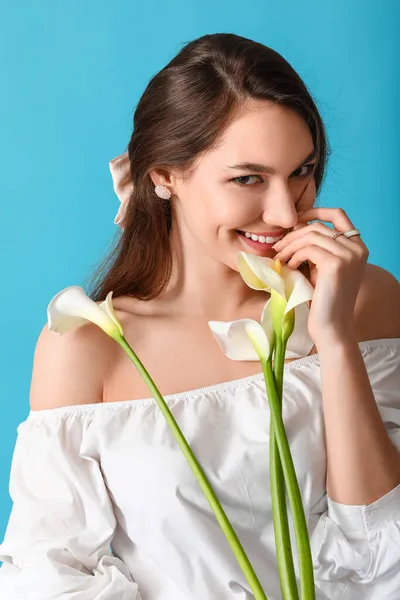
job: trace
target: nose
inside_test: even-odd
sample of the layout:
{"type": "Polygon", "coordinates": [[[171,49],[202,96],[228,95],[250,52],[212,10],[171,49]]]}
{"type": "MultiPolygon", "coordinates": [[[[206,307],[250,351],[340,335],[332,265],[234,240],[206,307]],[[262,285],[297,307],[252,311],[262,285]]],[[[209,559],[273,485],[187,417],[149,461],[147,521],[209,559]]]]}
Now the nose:
{"type": "Polygon", "coordinates": [[[294,195],[288,184],[284,182],[275,184],[274,188],[270,187],[264,201],[262,217],[263,221],[269,225],[275,225],[287,229],[294,227],[298,221],[298,214],[295,205],[294,195]]]}

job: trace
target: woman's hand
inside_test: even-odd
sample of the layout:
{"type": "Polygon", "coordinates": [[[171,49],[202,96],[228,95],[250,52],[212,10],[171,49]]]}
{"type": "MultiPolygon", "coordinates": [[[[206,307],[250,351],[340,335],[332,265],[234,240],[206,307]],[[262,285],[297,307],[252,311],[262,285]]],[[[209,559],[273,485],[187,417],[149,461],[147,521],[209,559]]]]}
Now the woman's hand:
{"type": "Polygon", "coordinates": [[[342,235],[333,240],[331,236],[336,231],[347,232],[355,228],[342,208],[312,208],[299,214],[299,223],[295,229],[273,246],[278,251],[275,257],[282,262],[287,262],[288,267],[295,269],[304,261],[309,261],[311,282],[315,289],[311,305],[308,324],[309,332],[316,345],[323,340],[333,341],[355,336],[354,317],[354,308],[362,280],[365,266],[370,252],[359,236],[346,237],[342,235]],[[332,223],[335,229],[333,230],[319,221],[308,224],[307,221],[319,220],[332,223]]]}

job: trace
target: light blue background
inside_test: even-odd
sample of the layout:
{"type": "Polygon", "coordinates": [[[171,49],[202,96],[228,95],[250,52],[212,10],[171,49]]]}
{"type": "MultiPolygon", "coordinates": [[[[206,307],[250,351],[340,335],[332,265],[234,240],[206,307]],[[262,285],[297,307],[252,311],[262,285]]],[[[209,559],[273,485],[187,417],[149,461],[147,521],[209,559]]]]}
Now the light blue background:
{"type": "Polygon", "coordinates": [[[133,110],[150,77],[163,67],[180,48],[181,44],[206,33],[233,32],[267,44],[284,55],[304,79],[317,101],[327,126],[333,152],[322,198],[324,206],[342,206],[362,233],[370,251],[370,260],[399,276],[400,163],[398,34],[400,3],[396,0],[379,3],[364,0],[292,1],[241,0],[111,1],[87,0],[1,1],[0,6],[0,158],[1,296],[2,340],[0,360],[1,378],[0,465],[0,535],[2,539],[11,506],[8,490],[9,469],[18,425],[27,416],[33,353],[38,333],[45,323],[47,304],[55,293],[68,285],[81,284],[119,230],[113,223],[119,203],[113,192],[107,161],[124,151],[130,136],[133,110]]]}

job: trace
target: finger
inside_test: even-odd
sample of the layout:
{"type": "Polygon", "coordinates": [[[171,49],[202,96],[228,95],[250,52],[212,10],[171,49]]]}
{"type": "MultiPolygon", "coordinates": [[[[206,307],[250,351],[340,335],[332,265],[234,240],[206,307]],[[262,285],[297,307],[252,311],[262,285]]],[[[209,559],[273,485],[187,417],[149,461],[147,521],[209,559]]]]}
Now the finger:
{"type": "Polygon", "coordinates": [[[327,222],[331,222],[336,230],[344,232],[355,228],[343,208],[327,208],[315,207],[304,211],[299,216],[300,221],[308,221],[318,219],[327,222]]]}
{"type": "Polygon", "coordinates": [[[327,250],[323,248],[315,246],[306,246],[297,251],[292,257],[287,264],[287,266],[293,269],[297,269],[298,267],[303,261],[308,260],[315,264],[317,270],[321,264],[329,262],[331,263],[335,262],[336,263],[339,259],[327,250]]]}
{"type": "Polygon", "coordinates": [[[362,240],[357,236],[353,236],[350,238],[348,238],[343,235],[336,237],[335,241],[339,244],[347,248],[352,252],[361,258],[368,258],[369,254],[368,248],[362,240]]]}
{"type": "Polygon", "coordinates": [[[299,222],[299,220],[293,228],[292,231],[295,231],[304,228],[308,226],[308,223],[304,222],[299,222]]]}
{"type": "MultiPolygon", "coordinates": [[[[345,211],[341,208],[320,208],[316,207],[306,210],[299,214],[299,219],[308,221],[318,219],[333,223],[335,231],[346,232],[356,228],[355,227],[348,217],[345,211]]],[[[351,249],[356,245],[362,248],[362,254],[369,253],[367,247],[360,236],[352,236],[350,239],[345,236],[340,236],[336,239],[342,244],[351,249]]]]}
{"type": "Polygon", "coordinates": [[[300,228],[285,235],[283,239],[274,244],[273,247],[276,250],[281,250],[289,243],[296,239],[305,235],[310,231],[315,231],[328,236],[332,236],[332,229],[318,221],[314,223],[310,224],[302,224],[300,228]]]}
{"type": "Polygon", "coordinates": [[[329,236],[320,233],[316,231],[309,231],[303,236],[297,237],[274,256],[274,259],[278,259],[284,262],[294,255],[297,251],[306,246],[306,247],[317,246],[324,249],[334,255],[343,259],[348,260],[352,257],[351,249],[342,244],[339,244],[329,236]]]}

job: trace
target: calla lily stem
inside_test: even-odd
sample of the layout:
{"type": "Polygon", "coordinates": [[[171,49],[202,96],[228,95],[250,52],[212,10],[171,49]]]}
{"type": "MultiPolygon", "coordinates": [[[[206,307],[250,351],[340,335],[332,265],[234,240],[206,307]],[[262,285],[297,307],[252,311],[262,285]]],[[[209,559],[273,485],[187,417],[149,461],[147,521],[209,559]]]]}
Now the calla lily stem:
{"type": "MultiPolygon", "coordinates": [[[[315,588],[311,550],[305,515],[300,491],[281,413],[281,406],[274,379],[271,360],[263,360],[262,364],[271,413],[274,425],[274,435],[278,448],[286,487],[291,508],[298,552],[302,600],[315,600],[315,588]]],[[[281,562],[286,554],[281,551],[281,562]]],[[[289,584],[285,584],[285,589],[289,589],[289,584]]]]}
{"type": "MultiPolygon", "coordinates": [[[[270,482],[274,530],[277,561],[283,600],[299,600],[299,596],[294,566],[292,551],[286,499],[286,492],[283,472],[276,439],[273,415],[271,410],[270,429],[270,482]]],[[[275,341],[274,364],[274,376],[280,411],[282,411],[282,400],[284,365],[286,345],[277,335],[275,341]]]]}
{"type": "Polygon", "coordinates": [[[218,499],[209,482],[202,468],[198,462],[164,399],[144,366],[123,335],[116,340],[136,367],[165,418],[182,451],[213,511],[220,526],[226,537],[237,560],[248,582],[256,600],[268,600],[266,595],[244,550],[218,499]]]}

